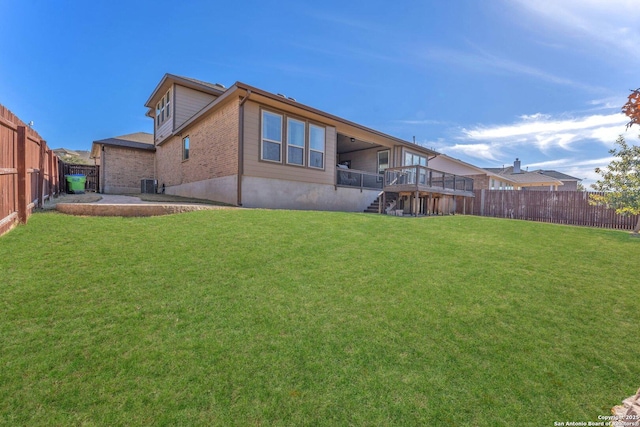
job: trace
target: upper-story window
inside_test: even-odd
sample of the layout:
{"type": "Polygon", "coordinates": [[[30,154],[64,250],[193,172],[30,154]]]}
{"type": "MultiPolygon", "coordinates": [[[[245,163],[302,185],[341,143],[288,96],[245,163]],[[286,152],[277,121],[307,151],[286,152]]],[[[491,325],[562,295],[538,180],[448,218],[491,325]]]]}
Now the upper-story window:
{"type": "Polygon", "coordinates": [[[402,166],[412,166],[414,165],[427,166],[427,158],[428,157],[409,152],[405,152],[404,165],[402,166]]]}
{"type": "Polygon", "coordinates": [[[166,121],[166,120],[170,118],[171,114],[171,88],[167,92],[157,104],[156,107],[156,123],[158,127],[166,121]]]}

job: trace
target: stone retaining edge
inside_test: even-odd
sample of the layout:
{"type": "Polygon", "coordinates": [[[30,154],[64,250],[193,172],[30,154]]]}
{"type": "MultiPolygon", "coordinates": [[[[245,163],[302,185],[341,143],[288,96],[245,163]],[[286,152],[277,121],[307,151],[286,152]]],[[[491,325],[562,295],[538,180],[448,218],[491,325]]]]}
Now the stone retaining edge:
{"type": "Polygon", "coordinates": [[[105,204],[59,203],[56,206],[56,210],[62,213],[81,216],[109,216],[138,217],[157,216],[204,210],[233,209],[234,207],[203,205],[150,204],[105,204]]]}

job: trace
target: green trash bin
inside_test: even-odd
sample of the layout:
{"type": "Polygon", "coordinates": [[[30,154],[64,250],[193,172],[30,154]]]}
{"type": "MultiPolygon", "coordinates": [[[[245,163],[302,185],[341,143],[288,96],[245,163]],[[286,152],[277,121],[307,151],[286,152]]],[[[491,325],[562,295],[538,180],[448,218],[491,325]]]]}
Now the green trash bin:
{"type": "Polygon", "coordinates": [[[80,194],[85,192],[86,175],[81,174],[71,174],[69,175],[65,175],[67,182],[67,189],[68,193],[80,194]]]}

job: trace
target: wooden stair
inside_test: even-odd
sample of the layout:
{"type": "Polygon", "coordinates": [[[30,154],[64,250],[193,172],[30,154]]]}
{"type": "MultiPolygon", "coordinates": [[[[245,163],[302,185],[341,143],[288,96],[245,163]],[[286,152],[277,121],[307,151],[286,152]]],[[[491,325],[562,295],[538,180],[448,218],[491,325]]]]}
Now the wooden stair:
{"type": "MultiPolygon", "coordinates": [[[[383,196],[379,196],[363,211],[366,213],[379,213],[380,209],[381,197],[383,196]]],[[[393,204],[394,204],[398,197],[397,193],[387,193],[386,198],[386,204],[385,209],[382,210],[382,213],[385,213],[386,209],[393,204]]]]}

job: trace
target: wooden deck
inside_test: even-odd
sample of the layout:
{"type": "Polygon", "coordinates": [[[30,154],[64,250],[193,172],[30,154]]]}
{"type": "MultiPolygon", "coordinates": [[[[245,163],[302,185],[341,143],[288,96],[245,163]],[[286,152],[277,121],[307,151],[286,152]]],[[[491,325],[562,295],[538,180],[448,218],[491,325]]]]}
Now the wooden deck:
{"type": "Polygon", "coordinates": [[[386,193],[397,193],[402,205],[406,209],[407,202],[410,214],[415,216],[424,215],[436,215],[456,212],[457,198],[462,197],[465,204],[467,199],[475,196],[473,190],[473,179],[428,168],[424,166],[415,165],[395,168],[389,168],[385,170],[383,192],[383,206],[386,206],[386,193]]]}

